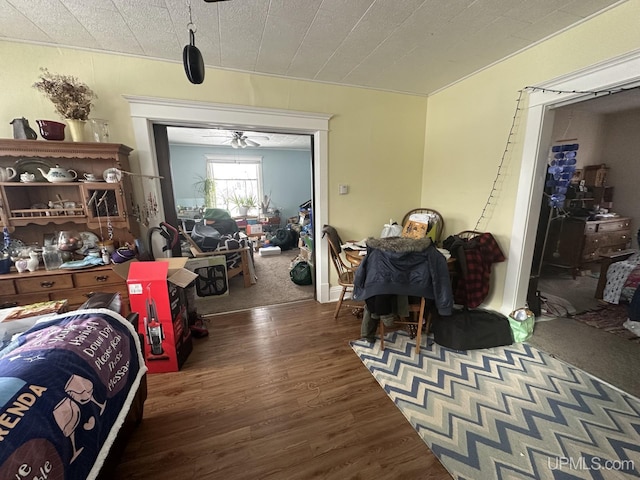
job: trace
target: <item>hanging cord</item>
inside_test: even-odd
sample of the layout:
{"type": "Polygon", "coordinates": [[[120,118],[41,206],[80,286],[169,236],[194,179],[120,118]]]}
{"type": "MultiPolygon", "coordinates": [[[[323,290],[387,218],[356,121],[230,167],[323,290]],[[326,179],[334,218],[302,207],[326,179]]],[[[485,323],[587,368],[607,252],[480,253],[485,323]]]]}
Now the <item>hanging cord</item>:
{"type": "Polygon", "coordinates": [[[192,20],[192,15],[191,2],[187,1],[188,12],[189,16],[189,21],[187,25],[188,30],[192,31],[193,33],[197,33],[197,29],[194,24],[192,20]]]}
{"type": "Polygon", "coordinates": [[[514,134],[518,113],[521,109],[520,107],[524,90],[518,90],[518,97],[516,103],[516,108],[513,117],[508,137],[492,186],[489,196],[475,225],[474,231],[478,231],[481,221],[486,218],[486,211],[491,203],[491,199],[495,197],[495,193],[497,189],[497,183],[501,176],[504,163],[512,141],[511,140],[514,134]]]}
{"type": "Polygon", "coordinates": [[[516,121],[522,100],[523,92],[528,91],[534,92],[539,91],[545,93],[568,94],[590,94],[596,96],[605,96],[627,91],[640,89],[640,85],[630,87],[624,87],[608,90],[593,91],[565,90],[550,89],[542,87],[527,86],[517,92],[519,93],[516,103],[516,107],[506,144],[493,183],[489,196],[476,223],[474,230],[478,231],[481,221],[486,218],[486,211],[491,204],[491,199],[495,198],[495,194],[497,190],[497,183],[501,176],[503,167],[516,126],[516,121]]]}

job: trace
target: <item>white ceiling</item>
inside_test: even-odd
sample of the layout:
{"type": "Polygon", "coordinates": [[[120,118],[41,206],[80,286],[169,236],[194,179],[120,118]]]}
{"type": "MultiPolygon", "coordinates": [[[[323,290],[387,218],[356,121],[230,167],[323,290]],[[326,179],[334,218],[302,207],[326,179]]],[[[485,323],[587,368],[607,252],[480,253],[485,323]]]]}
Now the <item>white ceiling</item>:
{"type": "Polygon", "coordinates": [[[206,66],[249,72],[424,95],[431,93],[537,42],[572,26],[621,1],[617,0],[233,0],[216,3],[192,0],[0,0],[0,39],[32,42],[178,61],[176,68],[181,68],[183,47],[189,42],[187,5],[191,3],[192,19],[196,28],[195,43],[202,53],[206,66]]]}
{"type": "MultiPolygon", "coordinates": [[[[0,39],[79,48],[173,61],[182,70],[182,52],[189,39],[189,4],[195,29],[195,44],[202,53],[206,66],[247,72],[422,95],[427,95],[582,21],[622,1],[616,0],[232,0],[209,4],[203,0],[0,0],[0,39]]],[[[228,137],[207,137],[201,129],[177,128],[170,131],[169,139],[173,143],[228,145],[228,137]]],[[[308,137],[274,134],[266,134],[270,140],[257,140],[265,148],[309,148],[308,137]]]]}
{"type": "MultiPolygon", "coordinates": [[[[167,134],[170,144],[202,145],[203,146],[222,146],[231,147],[231,141],[234,131],[229,130],[183,127],[167,127],[167,134]]],[[[290,149],[311,150],[311,137],[306,135],[282,134],[244,131],[244,136],[253,142],[258,143],[260,148],[290,149]]]]}

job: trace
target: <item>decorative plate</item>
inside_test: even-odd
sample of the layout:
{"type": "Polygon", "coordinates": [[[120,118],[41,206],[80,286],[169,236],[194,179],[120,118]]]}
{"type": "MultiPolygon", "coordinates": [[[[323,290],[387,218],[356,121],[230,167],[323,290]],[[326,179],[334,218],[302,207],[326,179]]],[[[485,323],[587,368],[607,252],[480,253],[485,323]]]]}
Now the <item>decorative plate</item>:
{"type": "Polygon", "coordinates": [[[100,239],[93,233],[88,231],[84,231],[79,233],[80,236],[83,242],[83,249],[91,249],[96,247],[100,239]]]}
{"type": "Polygon", "coordinates": [[[54,163],[38,158],[21,158],[15,162],[15,166],[14,167],[17,173],[17,179],[21,173],[30,173],[34,175],[36,182],[49,182],[37,168],[42,168],[47,174],[50,169],[55,167],[54,163]]]}

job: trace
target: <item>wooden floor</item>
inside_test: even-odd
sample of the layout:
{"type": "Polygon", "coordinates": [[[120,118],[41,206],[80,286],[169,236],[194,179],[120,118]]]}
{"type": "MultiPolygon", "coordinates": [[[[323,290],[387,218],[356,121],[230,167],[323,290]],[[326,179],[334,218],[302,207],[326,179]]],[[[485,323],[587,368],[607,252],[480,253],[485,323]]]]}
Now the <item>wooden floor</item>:
{"type": "Polygon", "coordinates": [[[193,352],[180,372],[149,375],[149,394],[142,423],[133,434],[116,472],[115,480],[238,479],[451,479],[449,475],[353,352],[348,342],[359,337],[360,320],[345,311],[337,320],[333,319],[334,304],[321,305],[314,300],[213,317],[209,319],[210,337],[196,340],[193,352]]]}

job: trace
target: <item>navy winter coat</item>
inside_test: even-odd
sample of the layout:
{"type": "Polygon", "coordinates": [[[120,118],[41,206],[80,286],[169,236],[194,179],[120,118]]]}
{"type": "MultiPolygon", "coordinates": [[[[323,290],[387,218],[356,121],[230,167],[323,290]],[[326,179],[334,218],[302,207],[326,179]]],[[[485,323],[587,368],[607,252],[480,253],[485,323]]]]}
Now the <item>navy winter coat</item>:
{"type": "Polygon", "coordinates": [[[445,316],[452,315],[453,299],[449,273],[445,257],[438,251],[429,238],[415,239],[399,237],[376,238],[367,239],[367,254],[355,272],[353,297],[357,300],[364,300],[376,295],[388,294],[416,296],[434,300],[439,313],[445,316]]]}

